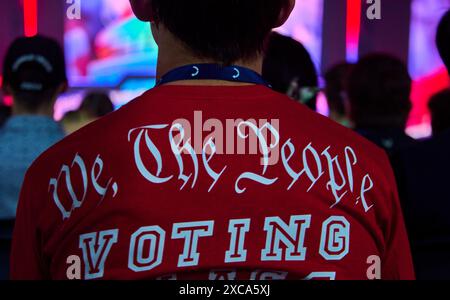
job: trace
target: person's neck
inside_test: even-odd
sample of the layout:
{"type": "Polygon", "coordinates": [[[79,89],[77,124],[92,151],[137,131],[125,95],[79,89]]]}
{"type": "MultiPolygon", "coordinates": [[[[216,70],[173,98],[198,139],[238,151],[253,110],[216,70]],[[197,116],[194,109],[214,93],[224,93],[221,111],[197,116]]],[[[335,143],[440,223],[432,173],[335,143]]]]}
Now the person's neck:
{"type": "Polygon", "coordinates": [[[54,110],[52,109],[42,107],[34,111],[31,111],[19,105],[14,104],[12,108],[12,116],[39,116],[44,117],[53,118],[54,110]]]}
{"type": "MultiPolygon", "coordinates": [[[[179,46],[167,47],[160,46],[160,52],[158,57],[157,72],[157,77],[158,79],[168,72],[176,68],[187,65],[194,64],[210,63],[214,64],[219,62],[199,58],[193,55],[189,55],[185,48],[179,46]]],[[[249,85],[248,83],[232,82],[217,80],[187,80],[183,81],[179,81],[167,84],[169,85],[192,85],[234,86],[249,85]]],[[[262,55],[257,55],[254,59],[237,61],[232,64],[250,69],[260,74],[262,73],[263,58],[262,55]]]]}

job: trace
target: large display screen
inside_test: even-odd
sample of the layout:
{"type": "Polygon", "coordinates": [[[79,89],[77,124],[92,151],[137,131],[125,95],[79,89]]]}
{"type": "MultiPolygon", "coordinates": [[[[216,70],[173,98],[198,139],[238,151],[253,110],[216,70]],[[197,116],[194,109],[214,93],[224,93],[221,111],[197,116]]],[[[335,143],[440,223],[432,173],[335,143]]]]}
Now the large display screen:
{"type": "MultiPolygon", "coordinates": [[[[153,82],[151,78],[155,76],[155,69],[158,49],[151,35],[149,25],[139,21],[134,17],[128,0],[116,0],[112,1],[98,0],[92,0],[83,2],[80,20],[67,20],[65,26],[65,45],[70,85],[74,87],[105,87],[109,88],[132,87],[134,82],[136,88],[140,88],[143,82],[150,88],[153,82]]],[[[322,25],[322,16],[323,0],[303,0],[297,2],[294,12],[286,25],[277,30],[293,37],[304,43],[306,47],[311,53],[318,67],[320,65],[322,25]]]]}
{"type": "Polygon", "coordinates": [[[117,88],[127,84],[128,80],[147,78],[145,82],[148,87],[151,83],[148,79],[154,77],[157,57],[157,46],[152,37],[148,23],[141,22],[134,17],[128,0],[117,0],[111,1],[97,0],[83,1],[81,16],[79,20],[67,20],[65,26],[65,45],[69,79],[71,87],[96,87],[117,88]]]}

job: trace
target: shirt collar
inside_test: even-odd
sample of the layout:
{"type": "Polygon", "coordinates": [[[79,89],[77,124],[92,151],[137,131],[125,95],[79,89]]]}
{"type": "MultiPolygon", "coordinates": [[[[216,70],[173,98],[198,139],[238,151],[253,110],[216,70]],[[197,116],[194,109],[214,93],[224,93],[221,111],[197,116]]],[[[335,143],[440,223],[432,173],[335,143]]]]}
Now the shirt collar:
{"type": "Polygon", "coordinates": [[[60,125],[51,118],[46,116],[32,115],[20,115],[18,116],[13,116],[7,120],[7,121],[2,129],[8,130],[12,130],[23,129],[37,131],[46,130],[44,131],[52,130],[56,130],[60,131],[61,129],[60,125]]]}

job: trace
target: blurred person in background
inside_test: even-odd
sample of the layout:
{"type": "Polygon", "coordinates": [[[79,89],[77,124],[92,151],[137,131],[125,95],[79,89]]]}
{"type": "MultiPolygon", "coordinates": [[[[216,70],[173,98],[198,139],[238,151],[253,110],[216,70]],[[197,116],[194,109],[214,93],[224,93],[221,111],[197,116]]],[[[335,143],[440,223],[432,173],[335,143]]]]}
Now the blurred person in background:
{"type": "Polygon", "coordinates": [[[65,91],[67,84],[63,51],[57,42],[49,38],[40,36],[30,38],[19,38],[14,41],[8,50],[4,62],[4,73],[3,87],[4,93],[13,96],[12,115],[0,131],[0,219],[11,219],[15,217],[16,207],[23,178],[27,169],[36,158],[49,147],[64,137],[63,129],[53,120],[54,104],[59,94],[65,91]]]}
{"type": "Polygon", "coordinates": [[[108,94],[103,92],[91,92],[86,95],[79,109],[81,111],[87,115],[87,116],[93,120],[100,118],[114,111],[114,105],[111,100],[108,94]]]}
{"type": "Polygon", "coordinates": [[[319,91],[318,84],[318,77],[316,69],[310,55],[304,46],[299,42],[292,38],[273,32],[270,37],[267,44],[264,58],[262,76],[272,87],[275,91],[285,94],[310,108],[315,111],[316,109],[317,95],[319,91]]]}
{"type": "Polygon", "coordinates": [[[412,85],[412,81],[406,66],[401,60],[386,54],[371,54],[361,59],[354,67],[349,78],[348,92],[350,103],[351,118],[357,132],[384,149],[385,149],[390,156],[400,149],[412,145],[415,141],[405,133],[407,122],[412,105],[410,98],[412,85]]]}
{"type": "Polygon", "coordinates": [[[65,131],[67,134],[71,134],[76,131],[90,123],[114,111],[114,106],[110,98],[107,93],[99,92],[89,92],[84,98],[78,110],[70,111],[66,113],[61,121],[65,131]]]}
{"type": "Polygon", "coordinates": [[[93,120],[89,118],[79,110],[72,110],[74,111],[70,111],[66,112],[61,120],[61,124],[67,136],[77,131],[91,122],[93,120]]]}
{"type": "MultiPolygon", "coordinates": [[[[12,115],[0,130],[0,222],[12,222],[15,218],[20,189],[27,169],[38,156],[49,147],[64,137],[63,129],[53,120],[53,107],[58,95],[66,89],[67,85],[63,51],[56,41],[42,36],[38,36],[31,38],[18,38],[12,43],[7,52],[4,62],[4,73],[3,88],[4,93],[13,97],[12,115]]],[[[0,264],[4,266],[4,260],[0,264]]]]}
{"type": "MultiPolygon", "coordinates": [[[[394,157],[393,162],[397,177],[402,204],[409,233],[415,268],[418,279],[433,280],[450,280],[450,191],[449,186],[450,154],[450,128],[445,130],[442,121],[448,124],[448,114],[446,119],[440,116],[433,121],[433,130],[437,131],[435,137],[403,150],[394,157]]],[[[450,11],[448,11],[441,20],[437,31],[436,40],[439,52],[448,70],[450,70],[450,11]]],[[[438,102],[442,103],[448,100],[448,90],[438,95],[438,102]]],[[[433,111],[437,108],[432,100],[433,111]]]]}
{"type": "Polygon", "coordinates": [[[431,115],[431,119],[433,136],[443,133],[450,129],[450,89],[446,89],[433,96],[430,100],[428,105],[431,115]]]}
{"type": "Polygon", "coordinates": [[[346,127],[352,128],[353,126],[350,116],[350,106],[347,89],[349,76],[354,65],[349,63],[341,63],[329,69],[324,76],[326,84],[325,93],[329,109],[329,118],[346,127]]]}
{"type": "Polygon", "coordinates": [[[7,120],[11,117],[12,111],[11,107],[9,106],[4,105],[0,105],[0,128],[2,127],[7,120]]]}

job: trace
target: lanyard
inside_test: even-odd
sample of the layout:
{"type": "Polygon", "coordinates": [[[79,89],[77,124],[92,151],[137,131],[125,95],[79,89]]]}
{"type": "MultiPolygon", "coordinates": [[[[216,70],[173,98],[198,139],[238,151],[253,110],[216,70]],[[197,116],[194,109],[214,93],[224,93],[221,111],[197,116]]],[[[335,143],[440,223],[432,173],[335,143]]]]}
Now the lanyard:
{"type": "Polygon", "coordinates": [[[177,81],[190,80],[219,80],[263,85],[270,88],[271,86],[256,72],[247,68],[236,66],[223,66],[216,64],[195,64],[191,65],[188,65],[177,68],[170,71],[161,77],[157,84],[157,86],[177,81]]]}

